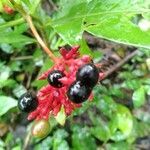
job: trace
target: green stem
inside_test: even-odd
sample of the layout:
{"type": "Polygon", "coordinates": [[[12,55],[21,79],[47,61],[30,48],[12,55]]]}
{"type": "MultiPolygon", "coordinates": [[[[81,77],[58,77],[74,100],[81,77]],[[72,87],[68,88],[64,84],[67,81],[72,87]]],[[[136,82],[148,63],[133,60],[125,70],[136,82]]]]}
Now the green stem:
{"type": "Polygon", "coordinates": [[[32,18],[29,14],[29,13],[24,10],[23,6],[18,3],[17,3],[14,1],[12,1],[12,3],[15,9],[16,10],[22,15],[28,24],[34,36],[38,42],[45,52],[46,53],[47,53],[49,57],[53,60],[54,63],[57,63],[58,61],[58,60],[50,49],[48,48],[47,43],[45,43],[39,34],[33,23],[32,18]]]}
{"type": "Polygon", "coordinates": [[[6,28],[14,26],[20,24],[24,22],[24,19],[23,18],[19,18],[19,19],[11,21],[6,23],[0,24],[0,30],[6,28]]]}

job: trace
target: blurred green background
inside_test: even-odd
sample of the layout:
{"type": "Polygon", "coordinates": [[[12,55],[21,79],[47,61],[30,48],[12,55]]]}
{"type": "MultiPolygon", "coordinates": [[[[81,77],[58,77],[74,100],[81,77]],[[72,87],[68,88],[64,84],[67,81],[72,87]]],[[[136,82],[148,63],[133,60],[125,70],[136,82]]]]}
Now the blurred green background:
{"type": "Polygon", "coordinates": [[[0,1],[0,150],[6,149],[11,150],[33,149],[38,150],[71,150],[135,150],[150,150],[150,2],[139,0],[91,0],[80,0],[75,1],[61,0],[15,0],[15,4],[7,0],[0,1]],[[49,120],[51,131],[46,138],[40,139],[31,136],[28,142],[28,136],[33,122],[27,121],[27,114],[20,112],[17,107],[17,101],[20,96],[28,90],[36,92],[43,86],[47,84],[47,81],[37,81],[38,75],[50,68],[53,64],[43,51],[35,39],[26,22],[21,13],[23,10],[33,17],[34,24],[42,38],[53,51],[55,55],[59,57],[58,47],[62,46],[66,44],[75,45],[79,44],[81,46],[80,51],[81,54],[88,54],[92,56],[95,63],[99,62],[103,64],[104,71],[108,71],[137,49],[138,51],[137,55],[121,66],[121,69],[117,70],[100,83],[94,89],[94,98],[92,102],[85,102],[82,108],[77,109],[72,115],[67,118],[64,126],[61,126],[58,122],[63,116],[56,121],[52,116],[49,120]],[[15,11],[9,15],[4,9],[4,5],[11,7],[15,11]]]}

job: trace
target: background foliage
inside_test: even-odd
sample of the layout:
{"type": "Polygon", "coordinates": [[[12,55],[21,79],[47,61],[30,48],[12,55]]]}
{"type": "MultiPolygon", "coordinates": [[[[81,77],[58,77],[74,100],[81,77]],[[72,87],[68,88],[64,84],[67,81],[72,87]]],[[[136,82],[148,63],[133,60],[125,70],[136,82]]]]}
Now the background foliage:
{"type": "MultiPolygon", "coordinates": [[[[35,25],[40,35],[57,56],[59,56],[58,47],[67,44],[74,45],[81,44],[80,50],[81,54],[88,54],[92,56],[95,61],[103,59],[103,54],[98,51],[91,51],[82,33],[87,32],[95,36],[111,41],[129,45],[129,46],[118,51],[123,55],[132,49],[138,49],[139,53],[128,63],[124,65],[120,71],[106,79],[94,89],[95,96],[93,102],[86,102],[81,109],[76,110],[73,115],[68,118],[64,127],[58,125],[55,119],[50,118],[50,123],[52,127],[51,132],[45,139],[39,139],[31,138],[30,149],[45,149],[61,150],[73,149],[77,150],[84,149],[103,149],[114,150],[125,149],[125,150],[137,148],[137,143],[138,139],[149,136],[150,132],[149,98],[150,92],[150,78],[149,74],[150,70],[150,27],[145,29],[138,25],[144,20],[150,21],[150,2],[147,0],[78,0],[74,1],[66,0],[45,1],[37,0],[15,0],[17,6],[23,6],[18,10],[23,10],[32,16],[35,25]],[[136,46],[132,48],[130,46],[136,46]]],[[[5,4],[15,9],[15,7],[7,0],[2,0],[0,3],[0,137],[0,149],[22,149],[25,135],[32,124],[26,120],[26,114],[20,114],[17,108],[17,99],[25,92],[29,89],[36,91],[47,82],[41,81],[36,80],[39,74],[51,67],[53,64],[43,52],[31,32],[28,25],[20,12],[16,11],[12,14],[8,14],[4,12],[3,5],[5,4]]],[[[102,48],[96,48],[100,50],[102,48]]]]}

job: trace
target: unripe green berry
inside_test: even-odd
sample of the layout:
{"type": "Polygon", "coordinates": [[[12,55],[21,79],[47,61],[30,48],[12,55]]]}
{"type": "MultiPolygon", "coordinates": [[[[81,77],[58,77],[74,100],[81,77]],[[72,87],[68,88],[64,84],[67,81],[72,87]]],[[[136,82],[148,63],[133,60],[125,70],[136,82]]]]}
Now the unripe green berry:
{"type": "Polygon", "coordinates": [[[50,126],[49,122],[47,120],[43,119],[36,121],[35,122],[32,128],[32,135],[37,138],[42,138],[46,137],[49,133],[51,129],[50,126]]]}

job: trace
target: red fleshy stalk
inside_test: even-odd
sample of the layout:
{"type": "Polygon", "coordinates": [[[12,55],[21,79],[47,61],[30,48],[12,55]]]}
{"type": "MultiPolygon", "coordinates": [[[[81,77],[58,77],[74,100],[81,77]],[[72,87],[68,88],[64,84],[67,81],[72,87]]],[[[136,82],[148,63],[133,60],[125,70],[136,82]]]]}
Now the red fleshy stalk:
{"type": "MultiPolygon", "coordinates": [[[[30,120],[35,119],[40,119],[45,118],[43,119],[48,119],[50,115],[52,115],[56,116],[60,110],[63,105],[65,112],[66,116],[70,115],[75,108],[81,107],[81,104],[75,104],[69,100],[66,94],[69,86],[76,80],[76,73],[79,67],[87,63],[91,62],[91,60],[90,56],[86,55],[83,56],[79,58],[79,51],[78,53],[79,46],[73,46],[69,51],[64,48],[64,47],[60,49],[60,54],[61,52],[62,57],[60,57],[58,62],[51,68],[40,76],[39,79],[42,80],[47,79],[48,74],[53,70],[58,70],[62,71],[65,75],[66,76],[60,79],[64,86],[61,88],[55,88],[50,85],[49,84],[39,90],[37,94],[39,104],[36,110],[32,112],[28,115],[28,119],[30,120]]],[[[92,92],[91,95],[89,98],[91,100],[93,96],[92,92]]],[[[100,74],[100,79],[102,76],[102,74],[100,74]]]]}

